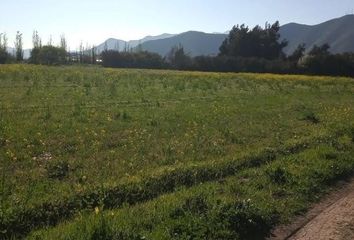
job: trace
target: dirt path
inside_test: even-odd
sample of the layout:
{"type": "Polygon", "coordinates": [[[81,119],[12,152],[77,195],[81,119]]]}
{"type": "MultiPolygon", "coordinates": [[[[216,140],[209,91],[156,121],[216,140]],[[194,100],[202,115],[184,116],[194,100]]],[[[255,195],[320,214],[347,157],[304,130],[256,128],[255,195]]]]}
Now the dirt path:
{"type": "Polygon", "coordinates": [[[348,182],[342,182],[337,185],[337,190],[328,195],[324,200],[317,204],[304,216],[300,217],[290,225],[285,226],[281,226],[274,231],[273,236],[269,239],[278,240],[282,239],[295,240],[354,240],[354,179],[352,179],[348,182]]]}

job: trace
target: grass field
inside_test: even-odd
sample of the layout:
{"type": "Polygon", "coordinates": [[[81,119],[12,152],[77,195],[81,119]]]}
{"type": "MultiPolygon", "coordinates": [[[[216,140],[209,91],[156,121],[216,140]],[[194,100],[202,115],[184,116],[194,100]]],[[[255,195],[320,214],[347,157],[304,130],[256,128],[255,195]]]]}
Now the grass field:
{"type": "Polygon", "coordinates": [[[0,65],[0,238],[59,239],[263,239],[276,225],[290,221],[294,216],[303,212],[326,192],[334,182],[351,174],[354,169],[354,79],[346,78],[262,74],[242,74],[183,72],[148,70],[119,70],[85,67],[51,67],[24,65],[0,65]]]}

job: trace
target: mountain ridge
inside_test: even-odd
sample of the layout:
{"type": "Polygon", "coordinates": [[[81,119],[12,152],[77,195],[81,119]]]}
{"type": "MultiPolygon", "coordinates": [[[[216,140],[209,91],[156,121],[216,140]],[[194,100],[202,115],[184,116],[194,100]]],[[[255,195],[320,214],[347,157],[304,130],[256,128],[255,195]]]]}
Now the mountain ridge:
{"type": "Polygon", "coordinates": [[[155,36],[149,35],[141,39],[137,40],[132,40],[126,41],[119,39],[113,38],[109,38],[105,41],[97,46],[96,47],[97,52],[100,53],[105,50],[106,45],[108,50],[116,50],[123,51],[123,50],[137,47],[138,45],[147,41],[151,41],[156,40],[169,38],[178,35],[176,34],[162,33],[164,34],[157,35],[155,36]]]}
{"type": "MultiPolygon", "coordinates": [[[[354,24],[354,15],[351,14],[325,21],[325,22],[312,25],[292,22],[281,26],[280,30],[281,40],[286,38],[290,44],[283,50],[288,56],[295,50],[298,45],[304,43],[307,51],[308,51],[315,45],[321,45],[327,43],[331,46],[330,51],[333,53],[354,52],[354,28],[352,27],[354,24]]],[[[187,31],[170,37],[146,41],[141,43],[141,49],[160,54],[161,56],[165,56],[171,48],[178,45],[182,45],[187,53],[191,56],[206,55],[214,56],[218,54],[222,42],[227,36],[227,32],[223,33],[206,33],[198,31],[187,31]]]]}
{"type": "Polygon", "coordinates": [[[289,41],[289,45],[284,49],[285,53],[289,54],[293,52],[300,43],[305,43],[307,50],[311,49],[314,45],[322,45],[328,43],[331,47],[330,51],[333,53],[354,52],[354,28],[352,27],[354,24],[354,15],[346,15],[339,18],[332,19],[319,24],[311,25],[292,23],[286,24],[281,27],[280,32],[282,39],[286,39],[289,41]]]}

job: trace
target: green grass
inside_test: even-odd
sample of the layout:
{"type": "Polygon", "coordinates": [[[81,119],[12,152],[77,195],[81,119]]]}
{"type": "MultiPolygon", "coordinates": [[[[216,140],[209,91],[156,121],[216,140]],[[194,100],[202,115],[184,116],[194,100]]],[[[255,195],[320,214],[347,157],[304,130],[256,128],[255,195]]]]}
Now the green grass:
{"type": "Polygon", "coordinates": [[[275,225],[288,221],[295,215],[305,211],[311,202],[315,201],[338,179],[350,175],[354,167],[354,79],[346,78],[258,74],[230,74],[141,70],[119,70],[83,67],[51,67],[24,65],[6,65],[0,67],[0,166],[2,175],[0,182],[1,205],[0,214],[0,236],[7,238],[28,237],[35,239],[158,239],[221,239],[264,238],[275,225]]]}

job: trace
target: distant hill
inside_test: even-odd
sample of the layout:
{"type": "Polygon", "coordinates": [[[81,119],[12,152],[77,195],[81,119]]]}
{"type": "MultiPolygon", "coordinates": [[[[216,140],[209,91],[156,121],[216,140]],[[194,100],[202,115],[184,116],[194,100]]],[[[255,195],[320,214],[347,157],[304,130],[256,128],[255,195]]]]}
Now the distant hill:
{"type": "MultiPolygon", "coordinates": [[[[313,26],[294,23],[283,25],[280,30],[281,38],[289,40],[289,45],[284,50],[286,54],[291,54],[300,43],[305,43],[307,50],[311,49],[314,45],[321,45],[326,43],[330,44],[331,48],[330,51],[333,53],[354,52],[354,15],[347,15],[340,18],[335,19],[313,26]]],[[[158,53],[164,57],[172,47],[180,44],[184,47],[185,51],[192,56],[203,55],[218,55],[220,45],[227,36],[227,34],[210,34],[192,31],[190,32],[186,32],[167,39],[162,39],[154,41],[148,41],[142,44],[142,48],[145,50],[158,53]]]]}
{"type": "MultiPolygon", "coordinates": [[[[314,45],[321,45],[326,43],[330,44],[332,53],[354,52],[354,15],[347,15],[340,18],[335,19],[313,26],[294,23],[283,25],[280,30],[281,38],[289,40],[289,44],[284,50],[286,54],[291,54],[300,43],[305,43],[307,50],[311,49],[314,45]]],[[[166,38],[152,39],[147,38],[141,41],[141,48],[144,50],[157,53],[164,57],[169,52],[171,48],[180,44],[190,56],[207,55],[217,55],[221,44],[226,37],[228,32],[222,33],[212,33],[212,34],[194,31],[190,31],[176,35],[168,35],[166,38]]],[[[138,46],[136,40],[130,47],[138,46]]]]}
{"type": "Polygon", "coordinates": [[[176,34],[169,34],[165,33],[157,36],[146,36],[145,38],[138,40],[134,40],[127,42],[134,47],[138,46],[138,45],[143,43],[149,41],[157,40],[170,38],[176,36],[176,34]]]}
{"type": "Polygon", "coordinates": [[[185,52],[191,56],[206,55],[215,55],[219,53],[219,48],[224,40],[228,36],[225,34],[212,34],[194,31],[190,31],[165,39],[161,39],[152,41],[148,41],[140,45],[143,50],[157,53],[165,57],[172,47],[180,45],[184,47],[185,52]]]}
{"type": "Polygon", "coordinates": [[[108,50],[115,50],[119,49],[119,51],[123,51],[125,48],[129,48],[128,49],[137,47],[138,45],[143,43],[147,41],[163,39],[169,38],[175,36],[175,34],[169,34],[165,33],[157,36],[148,36],[142,39],[138,40],[125,41],[123,40],[111,38],[107,40],[101,44],[96,47],[97,48],[97,52],[100,53],[104,50],[106,45],[108,50]]]}
{"type": "Polygon", "coordinates": [[[354,52],[354,15],[346,15],[346,16],[328,21],[317,25],[312,26],[294,23],[287,24],[281,27],[280,33],[283,39],[287,39],[289,42],[289,44],[285,51],[288,54],[292,53],[300,43],[305,43],[307,50],[311,49],[315,45],[321,45],[327,43],[331,46],[330,51],[333,53],[354,52]]]}

